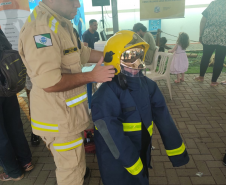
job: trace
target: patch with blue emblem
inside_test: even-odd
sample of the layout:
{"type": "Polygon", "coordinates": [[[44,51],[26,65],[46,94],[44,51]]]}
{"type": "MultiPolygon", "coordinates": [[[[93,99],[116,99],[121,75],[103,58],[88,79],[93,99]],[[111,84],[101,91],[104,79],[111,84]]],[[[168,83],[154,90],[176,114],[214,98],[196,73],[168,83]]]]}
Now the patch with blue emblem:
{"type": "Polygon", "coordinates": [[[43,34],[34,36],[34,38],[36,46],[38,49],[46,47],[53,46],[51,37],[50,33],[45,33],[47,34],[43,34]]]}

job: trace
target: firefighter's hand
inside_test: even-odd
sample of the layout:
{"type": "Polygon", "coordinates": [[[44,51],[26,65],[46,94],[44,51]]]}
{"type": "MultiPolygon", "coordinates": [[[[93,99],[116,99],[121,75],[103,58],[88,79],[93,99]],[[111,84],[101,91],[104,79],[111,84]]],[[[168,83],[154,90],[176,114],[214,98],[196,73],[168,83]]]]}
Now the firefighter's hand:
{"type": "Polygon", "coordinates": [[[104,83],[102,82],[112,81],[112,78],[116,75],[114,75],[115,73],[114,66],[111,65],[107,66],[101,66],[101,65],[103,62],[103,57],[101,57],[101,58],[91,73],[93,80],[94,81],[98,83],[104,83]]]}

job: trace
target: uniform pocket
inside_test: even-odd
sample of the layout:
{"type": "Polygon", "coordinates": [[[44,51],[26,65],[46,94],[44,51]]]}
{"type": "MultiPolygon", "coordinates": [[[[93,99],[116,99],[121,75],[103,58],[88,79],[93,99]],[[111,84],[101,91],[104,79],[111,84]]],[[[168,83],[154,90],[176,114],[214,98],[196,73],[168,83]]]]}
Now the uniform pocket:
{"type": "Polygon", "coordinates": [[[71,124],[69,126],[70,129],[79,129],[83,127],[83,124],[88,124],[86,123],[90,121],[90,118],[88,112],[88,102],[86,99],[85,101],[72,108],[68,107],[69,110],[70,108],[70,114],[71,116],[70,115],[71,122],[70,120],[71,124]]]}
{"type": "Polygon", "coordinates": [[[73,73],[71,74],[75,73],[79,73],[81,72],[81,68],[80,55],[78,52],[76,52],[66,55],[65,54],[62,58],[62,63],[61,67],[62,73],[70,73],[68,74],[73,73]]]}
{"type": "Polygon", "coordinates": [[[57,139],[53,142],[52,149],[54,153],[55,160],[57,167],[57,168],[66,169],[73,169],[77,167],[80,162],[83,162],[80,160],[83,160],[82,155],[84,155],[84,150],[82,134],[78,134],[78,135],[65,138],[55,138],[57,139]]]}
{"type": "Polygon", "coordinates": [[[66,96],[65,102],[67,106],[67,110],[68,110],[70,116],[70,120],[69,129],[71,130],[75,129],[80,130],[82,127],[83,129],[83,124],[86,124],[90,121],[88,111],[88,101],[87,94],[85,86],[83,86],[79,88],[74,89],[76,90],[71,91],[70,96],[68,93],[66,96]]]}

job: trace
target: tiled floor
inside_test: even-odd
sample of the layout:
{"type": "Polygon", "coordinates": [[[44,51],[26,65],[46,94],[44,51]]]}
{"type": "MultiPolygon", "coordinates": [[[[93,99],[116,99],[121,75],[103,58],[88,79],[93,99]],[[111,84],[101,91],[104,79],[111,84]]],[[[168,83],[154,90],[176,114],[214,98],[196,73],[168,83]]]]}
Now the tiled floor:
{"type": "MultiPolygon", "coordinates": [[[[154,128],[153,145],[156,149],[152,151],[152,163],[153,169],[150,169],[149,173],[150,179],[150,184],[155,185],[178,185],[205,185],[226,184],[226,168],[222,163],[222,159],[226,149],[226,86],[220,86],[213,88],[209,86],[211,77],[208,73],[204,83],[198,83],[193,80],[194,75],[186,75],[186,82],[179,84],[172,83],[173,96],[173,101],[170,100],[168,90],[164,81],[157,82],[166,99],[166,101],[172,116],[182,136],[190,156],[190,162],[185,166],[178,168],[173,168],[167,157],[161,138],[156,128],[154,128]],[[203,176],[199,177],[195,174],[198,172],[202,172],[203,176]]],[[[34,171],[27,173],[24,179],[18,182],[10,182],[4,183],[0,182],[0,185],[56,185],[55,172],[55,165],[52,157],[50,153],[46,148],[42,142],[41,145],[37,147],[30,147],[33,155],[33,161],[36,165],[34,171]]],[[[88,185],[98,185],[102,184],[95,155],[90,154],[86,156],[87,161],[87,165],[91,170],[91,175],[88,180],[83,184],[88,185]]],[[[29,142],[31,129],[28,117],[28,107],[26,102],[26,98],[19,97],[21,108],[21,115],[24,125],[25,134],[29,142]]],[[[222,74],[220,80],[226,79],[226,75],[222,74]]],[[[176,77],[172,76],[172,82],[176,77]]]]}

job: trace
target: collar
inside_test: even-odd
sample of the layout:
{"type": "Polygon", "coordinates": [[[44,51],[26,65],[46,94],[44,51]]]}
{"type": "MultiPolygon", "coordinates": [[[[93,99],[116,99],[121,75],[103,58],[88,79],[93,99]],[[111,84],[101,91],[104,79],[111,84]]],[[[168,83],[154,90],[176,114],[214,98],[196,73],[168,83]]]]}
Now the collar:
{"type": "Polygon", "coordinates": [[[144,77],[130,77],[126,76],[126,77],[128,88],[129,89],[133,91],[141,90],[144,82],[144,77]]]}
{"type": "Polygon", "coordinates": [[[88,32],[93,35],[94,34],[95,34],[96,31],[94,31],[94,33],[90,32],[89,28],[88,31],[88,32]]]}
{"type": "Polygon", "coordinates": [[[53,15],[55,19],[62,25],[66,23],[69,27],[73,27],[71,21],[65,18],[58,14],[50,8],[44,3],[43,2],[39,2],[39,6],[42,10],[46,11],[52,15],[52,17],[53,15]]]}

